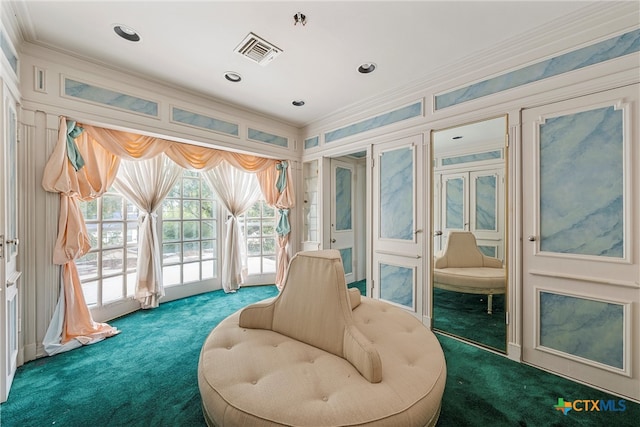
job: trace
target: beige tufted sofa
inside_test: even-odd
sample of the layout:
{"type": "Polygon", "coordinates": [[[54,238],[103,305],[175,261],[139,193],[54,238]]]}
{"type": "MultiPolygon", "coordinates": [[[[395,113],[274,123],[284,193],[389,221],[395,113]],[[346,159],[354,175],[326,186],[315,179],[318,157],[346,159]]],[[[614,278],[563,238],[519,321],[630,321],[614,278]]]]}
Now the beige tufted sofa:
{"type": "Polygon", "coordinates": [[[347,290],[339,251],[298,252],[292,259],[283,289],[276,298],[251,305],[223,320],[211,333],[203,345],[198,368],[198,380],[205,419],[209,426],[434,426],[438,418],[446,379],[446,366],[443,352],[435,336],[417,319],[406,311],[387,303],[360,296],[357,289],[347,290]]]}

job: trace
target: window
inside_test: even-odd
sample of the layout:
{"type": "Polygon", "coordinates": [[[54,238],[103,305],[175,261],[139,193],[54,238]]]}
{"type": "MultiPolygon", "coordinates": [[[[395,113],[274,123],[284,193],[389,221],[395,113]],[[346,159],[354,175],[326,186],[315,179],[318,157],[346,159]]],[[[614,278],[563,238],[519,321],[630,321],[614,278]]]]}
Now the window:
{"type": "Polygon", "coordinates": [[[239,218],[245,240],[246,249],[248,257],[248,275],[258,275],[274,273],[276,272],[276,217],[275,209],[269,206],[261,199],[250,208],[239,218]]]}
{"type": "Polygon", "coordinates": [[[161,213],[161,227],[163,278],[165,287],[198,281],[217,278],[218,274],[217,233],[218,228],[217,219],[218,204],[210,188],[202,179],[200,173],[193,171],[185,170],[182,177],[178,180],[162,204],[161,213]]]}
{"type": "Polygon", "coordinates": [[[77,267],[86,301],[89,306],[98,306],[124,299],[134,294],[135,285],[138,235],[138,209],[117,192],[110,190],[101,197],[92,201],[80,203],[80,207],[86,223],[92,249],[84,256],[76,261],[77,267]]]}

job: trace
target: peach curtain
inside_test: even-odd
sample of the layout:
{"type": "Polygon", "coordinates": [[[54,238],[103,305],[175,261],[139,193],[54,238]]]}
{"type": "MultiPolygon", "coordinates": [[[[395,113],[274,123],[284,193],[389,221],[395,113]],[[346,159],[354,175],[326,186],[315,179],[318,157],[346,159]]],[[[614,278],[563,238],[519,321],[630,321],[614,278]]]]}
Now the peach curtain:
{"type": "Polygon", "coordinates": [[[81,344],[90,344],[118,333],[117,329],[103,323],[94,322],[85,301],[80,281],[74,260],[86,254],[91,248],[88,234],[78,202],[91,200],[101,196],[112,184],[118,169],[120,159],[98,145],[92,144],[85,138],[76,138],[77,151],[84,161],[84,166],[77,171],[67,157],[67,135],[75,130],[75,122],[68,122],[61,117],[57,144],[44,170],[43,183],[45,190],[60,193],[60,211],[57,240],[54,249],[53,262],[62,266],[62,287],[56,310],[59,319],[53,319],[44,340],[45,351],[50,355],[76,347],[81,344]]]}
{"type": "MultiPolygon", "coordinates": [[[[294,207],[294,193],[291,185],[292,181],[292,175],[291,170],[286,162],[280,162],[273,167],[266,169],[257,174],[257,177],[267,204],[277,209],[279,214],[279,225],[284,215],[288,224],[288,218],[289,210],[294,207]],[[278,178],[283,175],[285,178],[285,182],[283,190],[277,189],[278,178]]],[[[289,230],[285,233],[278,232],[278,236],[277,241],[278,245],[276,278],[275,283],[279,290],[281,290],[285,279],[289,263],[289,258],[287,250],[287,246],[289,241],[289,230]]]]}
{"type": "MultiPolygon", "coordinates": [[[[224,160],[242,170],[255,173],[268,204],[282,210],[292,208],[294,200],[291,171],[286,172],[286,187],[282,193],[275,187],[279,174],[277,168],[281,161],[175,142],[159,138],[87,125],[75,125],[84,129],[74,140],[85,165],[76,171],[68,157],[67,135],[75,129],[72,122],[67,123],[66,117],[60,117],[58,142],[45,167],[42,185],[46,191],[59,193],[61,202],[58,235],[54,251],[53,262],[63,266],[62,290],[56,310],[64,308],[64,320],[61,334],[58,343],[53,342],[52,346],[65,345],[75,338],[82,343],[90,343],[116,333],[116,329],[106,324],[94,322],[86,305],[74,261],[85,254],[90,248],[86,227],[78,202],[97,198],[109,189],[115,178],[121,159],[131,160],[152,158],[162,153],[184,168],[206,170],[213,168],[224,160]]],[[[288,256],[286,249],[288,235],[279,237],[278,268],[275,282],[280,288],[288,266],[288,256]]],[[[53,320],[49,329],[56,327],[53,320]]]]}

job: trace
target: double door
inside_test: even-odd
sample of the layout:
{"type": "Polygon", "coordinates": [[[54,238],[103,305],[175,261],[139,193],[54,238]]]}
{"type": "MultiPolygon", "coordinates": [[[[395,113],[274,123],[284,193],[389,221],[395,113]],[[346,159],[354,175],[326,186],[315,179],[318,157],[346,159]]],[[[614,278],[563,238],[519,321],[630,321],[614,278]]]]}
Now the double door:
{"type": "Polygon", "coordinates": [[[445,248],[447,239],[450,231],[471,231],[476,238],[480,250],[486,255],[497,258],[504,259],[504,165],[478,168],[468,171],[460,171],[438,172],[434,173],[434,252],[437,253],[445,248]]]}

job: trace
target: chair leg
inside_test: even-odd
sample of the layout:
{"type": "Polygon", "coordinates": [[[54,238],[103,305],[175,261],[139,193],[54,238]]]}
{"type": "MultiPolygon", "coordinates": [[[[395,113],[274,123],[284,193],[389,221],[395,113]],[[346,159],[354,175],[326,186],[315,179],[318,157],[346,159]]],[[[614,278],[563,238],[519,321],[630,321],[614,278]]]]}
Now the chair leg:
{"type": "Polygon", "coordinates": [[[487,310],[488,314],[492,314],[492,307],[493,295],[491,294],[488,295],[487,310]]]}

